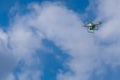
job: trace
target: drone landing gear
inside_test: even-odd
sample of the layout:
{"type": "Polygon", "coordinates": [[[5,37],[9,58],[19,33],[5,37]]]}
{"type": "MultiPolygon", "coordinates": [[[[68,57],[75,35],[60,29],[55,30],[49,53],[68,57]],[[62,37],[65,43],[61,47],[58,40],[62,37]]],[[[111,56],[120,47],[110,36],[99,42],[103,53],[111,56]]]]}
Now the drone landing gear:
{"type": "Polygon", "coordinates": [[[96,31],[94,30],[88,30],[90,29],[86,30],[90,33],[94,33],[96,31]]]}

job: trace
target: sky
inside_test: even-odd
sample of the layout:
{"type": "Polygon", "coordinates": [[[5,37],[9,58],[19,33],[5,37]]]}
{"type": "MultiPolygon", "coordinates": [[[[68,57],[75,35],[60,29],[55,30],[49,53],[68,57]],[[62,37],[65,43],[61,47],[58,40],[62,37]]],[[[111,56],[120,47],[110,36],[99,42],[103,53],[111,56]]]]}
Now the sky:
{"type": "Polygon", "coordinates": [[[0,80],[119,80],[120,78],[120,35],[119,37],[120,32],[119,28],[120,24],[119,25],[120,19],[120,10],[119,12],[120,6],[120,1],[118,0],[60,0],[2,0],[0,3],[0,80]],[[98,21],[102,21],[102,24],[100,25],[98,30],[93,33],[88,33],[86,28],[82,27],[84,24],[88,23],[90,17],[92,17],[94,22],[98,21]]]}

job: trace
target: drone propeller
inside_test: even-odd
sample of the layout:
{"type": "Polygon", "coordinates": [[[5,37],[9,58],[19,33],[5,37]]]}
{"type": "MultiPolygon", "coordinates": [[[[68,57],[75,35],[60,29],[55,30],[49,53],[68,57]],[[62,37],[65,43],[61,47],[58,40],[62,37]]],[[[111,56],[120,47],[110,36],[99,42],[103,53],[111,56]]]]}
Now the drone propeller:
{"type": "Polygon", "coordinates": [[[84,27],[88,27],[88,25],[89,24],[85,23],[81,26],[84,27]]]}
{"type": "Polygon", "coordinates": [[[91,21],[93,21],[91,16],[90,18],[90,23],[93,24],[93,22],[91,21]]]}
{"type": "Polygon", "coordinates": [[[90,33],[94,33],[95,30],[88,30],[90,29],[86,30],[90,33]]]}
{"type": "Polygon", "coordinates": [[[95,23],[95,25],[99,25],[103,23],[102,22],[99,22],[95,23]]]}

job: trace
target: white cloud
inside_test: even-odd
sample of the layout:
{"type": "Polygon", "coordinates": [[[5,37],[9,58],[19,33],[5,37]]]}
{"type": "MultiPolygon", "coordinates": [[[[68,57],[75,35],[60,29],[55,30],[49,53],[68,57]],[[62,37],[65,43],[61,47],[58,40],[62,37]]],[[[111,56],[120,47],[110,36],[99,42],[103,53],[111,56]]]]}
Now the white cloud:
{"type": "Polygon", "coordinates": [[[9,73],[6,79],[4,78],[2,79],[9,80],[15,80],[15,78],[14,74],[10,73],[10,75],[9,73]]]}
{"type": "Polygon", "coordinates": [[[69,71],[65,73],[60,73],[60,75],[58,75],[58,80],[80,80],[78,79],[84,80],[88,80],[92,74],[93,71],[97,69],[98,69],[98,74],[99,72],[103,72],[105,71],[101,71],[102,66],[104,66],[105,65],[101,65],[103,61],[105,64],[109,64],[110,67],[119,66],[119,61],[120,63],[119,56],[119,37],[118,39],[120,30],[117,28],[119,25],[119,10],[118,12],[119,5],[118,8],[117,7],[116,12],[114,8],[116,8],[116,3],[118,3],[120,2],[116,0],[115,2],[112,0],[112,2],[110,1],[114,6],[112,8],[113,11],[112,12],[108,7],[105,9],[106,7],[107,6],[110,6],[109,1],[105,1],[105,2],[98,4],[101,6],[99,12],[101,13],[103,13],[99,15],[103,17],[105,16],[104,20],[107,21],[104,23],[103,21],[103,23],[100,30],[94,34],[90,34],[86,32],[85,31],[81,26],[82,24],[78,17],[79,17],[77,14],[63,7],[55,6],[52,5],[52,6],[45,7],[40,13],[38,10],[38,18],[35,22],[35,26],[39,29],[45,34],[47,38],[53,40],[56,44],[56,45],[61,47],[61,49],[66,51],[72,58],[69,62],[66,62],[67,66],[71,71],[69,71]],[[110,10],[111,11],[111,12],[110,12],[106,10],[110,10]],[[101,10],[105,10],[106,12],[105,12],[101,10]],[[104,3],[105,6],[102,5],[104,3]],[[117,18],[116,16],[117,14],[117,18]],[[116,25],[116,29],[115,27],[116,25]]]}
{"type": "Polygon", "coordinates": [[[11,52],[12,51],[9,51],[7,44],[8,46],[8,37],[6,33],[1,30],[3,29],[0,29],[0,79],[4,79],[4,76],[5,78],[7,73],[8,75],[11,71],[12,68],[13,70],[14,62],[15,64],[14,57],[11,52]],[[8,68],[8,66],[9,66],[9,67],[8,68]]]}
{"type": "MultiPolygon", "coordinates": [[[[15,80],[15,76],[14,76],[12,71],[14,70],[19,63],[19,61],[23,60],[22,61],[25,63],[20,67],[22,68],[26,68],[27,72],[31,72],[30,75],[31,73],[30,77],[31,75],[32,80],[36,79],[33,73],[32,75],[32,71],[33,72],[38,75],[37,76],[39,79],[41,74],[37,74],[40,73],[41,73],[41,72],[40,68],[37,68],[33,66],[41,65],[40,58],[39,60],[35,54],[37,49],[42,49],[41,41],[42,37],[40,34],[39,32],[39,34],[34,30],[27,24],[25,19],[29,20],[24,16],[25,17],[19,16],[19,20],[17,16],[14,21],[15,22],[11,22],[11,24],[8,28],[6,32],[1,29],[0,32],[0,67],[1,65],[0,72],[0,79],[5,80],[5,79],[8,80],[11,78],[14,78],[15,80]],[[32,67],[33,67],[35,68],[33,69],[28,69],[32,67]]],[[[16,76],[21,75],[21,77],[22,77],[21,73],[15,75],[18,75],[16,76]]],[[[25,80],[30,80],[26,78],[25,78],[25,80]]]]}
{"type": "Polygon", "coordinates": [[[103,25],[101,29],[98,34],[99,34],[99,39],[103,41],[103,42],[109,44],[105,46],[107,47],[102,46],[104,47],[104,53],[103,51],[104,55],[103,54],[105,63],[109,64],[110,66],[115,67],[120,66],[120,58],[119,60],[120,54],[119,56],[120,50],[119,51],[120,45],[120,40],[119,36],[120,32],[119,28],[120,24],[119,25],[120,19],[120,14],[119,16],[120,12],[119,10],[120,8],[120,1],[118,0],[104,0],[106,1],[99,0],[99,6],[98,11],[99,9],[98,17],[105,22],[103,22],[103,25]]]}
{"type": "Polygon", "coordinates": [[[41,47],[41,40],[44,38],[51,40],[64,51],[69,54],[72,58],[69,62],[67,61],[63,64],[66,66],[71,70],[65,73],[59,73],[57,77],[58,79],[59,80],[79,80],[77,79],[87,80],[91,74],[93,70],[97,67],[99,63],[98,59],[99,59],[97,54],[98,52],[98,48],[94,42],[94,34],[90,34],[85,30],[87,29],[80,26],[83,25],[79,17],[81,17],[79,15],[71,10],[69,10],[61,5],[59,4],[52,4],[46,3],[41,6],[40,6],[37,4],[31,4],[29,8],[32,9],[33,12],[29,14],[21,16],[17,16],[14,21],[11,25],[12,26],[10,30],[8,32],[9,39],[12,50],[12,52],[18,61],[22,59],[26,62],[25,63],[23,67],[25,69],[21,70],[24,72],[18,74],[19,78],[20,79],[25,80],[29,80],[29,76],[28,78],[29,74],[33,80],[34,80],[34,76],[33,73],[40,73],[38,74],[40,77],[41,73],[41,70],[40,72],[36,72],[36,69],[31,70],[31,66],[33,66],[36,61],[32,56],[36,49],[40,49],[41,47]],[[74,74],[70,73],[73,72],[74,74]]]}
{"type": "Polygon", "coordinates": [[[78,15],[72,11],[67,9],[68,8],[58,6],[57,4],[53,5],[49,4],[46,8],[46,6],[42,9],[37,7],[37,10],[36,8],[34,9],[38,11],[36,11],[38,15],[37,16],[35,20],[33,20],[33,25],[45,35],[47,39],[54,41],[56,45],[60,47],[63,50],[69,54],[72,58],[69,62],[66,61],[65,65],[71,70],[65,73],[62,73],[58,74],[58,80],[80,80],[78,79],[84,80],[88,80],[93,70],[97,68],[97,66],[99,66],[98,48],[94,41],[94,34],[89,34],[86,30],[86,28],[82,28],[82,23],[78,15]],[[73,74],[71,73],[72,71],[73,73],[73,74]],[[41,10],[38,10],[39,9],[41,10]]]}

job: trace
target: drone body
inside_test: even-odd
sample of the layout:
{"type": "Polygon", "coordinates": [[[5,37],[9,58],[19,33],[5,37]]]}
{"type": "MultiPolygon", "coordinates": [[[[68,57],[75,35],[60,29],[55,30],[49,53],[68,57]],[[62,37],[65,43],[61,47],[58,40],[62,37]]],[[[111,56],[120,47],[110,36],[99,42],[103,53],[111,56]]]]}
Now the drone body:
{"type": "Polygon", "coordinates": [[[88,28],[88,32],[92,33],[96,30],[98,30],[98,26],[102,23],[100,22],[94,23],[93,24],[92,19],[90,19],[90,22],[86,25],[83,26],[88,28]]]}

